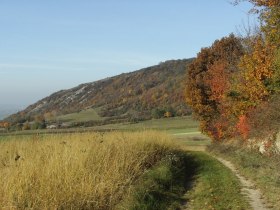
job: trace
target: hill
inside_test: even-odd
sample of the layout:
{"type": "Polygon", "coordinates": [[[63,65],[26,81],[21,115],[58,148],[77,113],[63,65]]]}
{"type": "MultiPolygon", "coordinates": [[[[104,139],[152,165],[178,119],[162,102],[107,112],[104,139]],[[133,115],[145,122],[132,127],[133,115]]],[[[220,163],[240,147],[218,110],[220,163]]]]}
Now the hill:
{"type": "Polygon", "coordinates": [[[0,104],[0,120],[1,120],[6,117],[7,117],[12,114],[16,112],[21,109],[23,109],[19,107],[21,106],[19,106],[8,104],[0,104]]]}
{"type": "Polygon", "coordinates": [[[70,121],[74,122],[89,121],[100,122],[127,121],[131,121],[163,117],[164,115],[175,116],[181,116],[190,114],[190,109],[185,103],[183,92],[186,72],[187,67],[193,59],[185,59],[181,60],[171,60],[133,72],[127,73],[97,81],[80,85],[71,89],[59,91],[29,106],[25,109],[8,117],[7,120],[13,123],[23,123],[26,121],[33,121],[37,119],[45,119],[48,121],[70,121]]]}

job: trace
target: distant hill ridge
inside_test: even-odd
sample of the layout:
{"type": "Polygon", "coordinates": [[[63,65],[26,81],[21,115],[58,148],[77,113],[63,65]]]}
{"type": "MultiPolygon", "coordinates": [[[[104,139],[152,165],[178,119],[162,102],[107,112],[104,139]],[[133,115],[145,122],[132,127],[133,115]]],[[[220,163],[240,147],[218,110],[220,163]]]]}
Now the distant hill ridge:
{"type": "Polygon", "coordinates": [[[19,110],[21,109],[15,105],[4,104],[0,104],[0,120],[1,120],[6,117],[19,110]]]}
{"type": "Polygon", "coordinates": [[[10,116],[6,119],[12,122],[18,122],[31,121],[40,116],[49,119],[53,119],[53,117],[77,112],[91,108],[98,110],[98,115],[106,119],[110,118],[127,120],[134,119],[146,119],[151,118],[156,111],[164,110],[172,112],[173,115],[186,115],[190,113],[190,110],[186,104],[183,93],[186,71],[188,66],[193,59],[184,59],[180,60],[172,60],[160,63],[160,64],[129,73],[125,73],[112,77],[89,83],[82,84],[73,88],[66,90],[61,90],[50,95],[29,106],[24,110],[10,116]]]}

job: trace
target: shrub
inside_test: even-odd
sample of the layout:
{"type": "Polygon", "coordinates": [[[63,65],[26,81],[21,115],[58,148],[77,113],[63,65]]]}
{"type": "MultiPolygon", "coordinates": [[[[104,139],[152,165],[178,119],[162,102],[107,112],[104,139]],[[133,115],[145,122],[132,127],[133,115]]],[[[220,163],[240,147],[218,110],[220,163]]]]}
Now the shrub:
{"type": "Polygon", "coordinates": [[[254,137],[260,136],[263,137],[275,134],[274,133],[279,131],[280,125],[280,120],[279,122],[280,116],[280,95],[279,94],[275,95],[267,102],[262,103],[262,104],[250,112],[249,117],[249,122],[251,129],[250,136],[254,137]]]}

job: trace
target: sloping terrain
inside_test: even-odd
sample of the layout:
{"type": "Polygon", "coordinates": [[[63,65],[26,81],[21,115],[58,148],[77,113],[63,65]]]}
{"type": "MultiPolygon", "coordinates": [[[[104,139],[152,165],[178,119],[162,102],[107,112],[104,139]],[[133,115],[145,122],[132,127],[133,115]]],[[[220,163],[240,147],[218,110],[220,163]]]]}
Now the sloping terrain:
{"type": "Polygon", "coordinates": [[[71,89],[59,91],[29,106],[24,110],[15,114],[6,119],[12,122],[20,122],[31,121],[36,118],[53,119],[59,116],[71,113],[78,113],[83,110],[92,109],[98,110],[99,117],[106,119],[120,119],[124,120],[139,119],[147,119],[151,118],[153,114],[157,117],[161,117],[165,113],[169,112],[169,114],[180,116],[189,114],[190,110],[185,103],[183,93],[186,70],[188,65],[193,59],[186,59],[182,60],[174,60],[163,62],[158,65],[142,69],[137,71],[116,76],[93,82],[80,85],[71,89]]]}
{"type": "Polygon", "coordinates": [[[7,117],[12,114],[20,110],[20,106],[13,105],[9,104],[0,104],[0,120],[1,120],[6,117],[7,117]]]}

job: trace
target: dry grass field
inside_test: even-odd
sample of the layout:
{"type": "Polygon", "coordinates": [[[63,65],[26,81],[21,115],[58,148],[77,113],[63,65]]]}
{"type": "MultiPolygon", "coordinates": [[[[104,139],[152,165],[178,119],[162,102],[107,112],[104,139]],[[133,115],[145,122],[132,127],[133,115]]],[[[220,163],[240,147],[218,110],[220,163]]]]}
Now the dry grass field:
{"type": "Polygon", "coordinates": [[[0,209],[114,209],[117,204],[131,193],[131,187],[136,180],[146,171],[177,148],[168,135],[153,131],[131,132],[90,133],[16,136],[6,137],[0,141],[0,209]]]}

